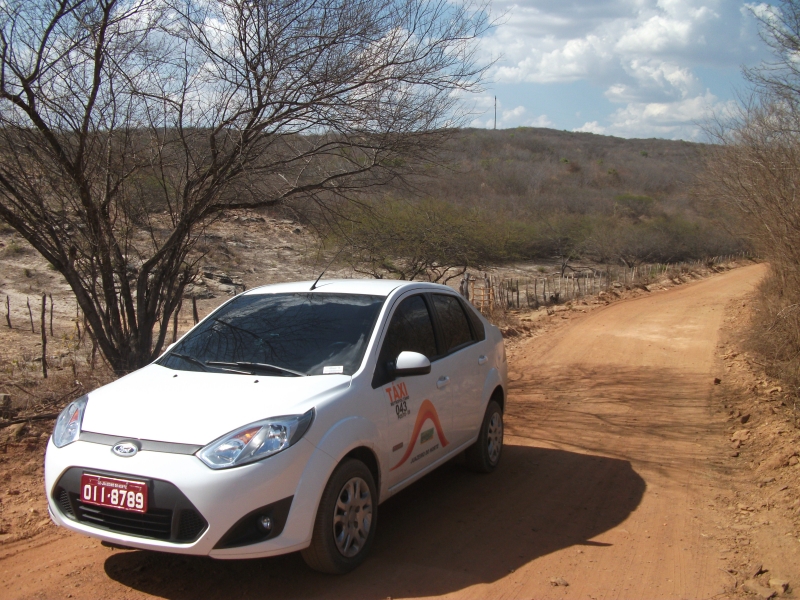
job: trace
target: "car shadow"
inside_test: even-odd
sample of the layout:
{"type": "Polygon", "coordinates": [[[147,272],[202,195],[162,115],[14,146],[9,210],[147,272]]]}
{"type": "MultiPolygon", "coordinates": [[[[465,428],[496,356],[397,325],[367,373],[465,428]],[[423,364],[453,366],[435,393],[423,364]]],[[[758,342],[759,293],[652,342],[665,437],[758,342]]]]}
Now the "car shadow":
{"type": "Polygon", "coordinates": [[[492,475],[477,475],[467,470],[460,456],[382,504],[379,511],[379,525],[371,555],[360,568],[342,577],[328,576],[309,570],[298,553],[273,558],[225,561],[133,550],[116,552],[105,561],[105,571],[110,578],[139,591],[174,600],[201,598],[376,598],[439,595],[498,580],[539,557],[571,546],[606,545],[591,540],[624,521],[641,502],[646,484],[627,461],[560,450],[506,444],[500,467],[492,475]]]}

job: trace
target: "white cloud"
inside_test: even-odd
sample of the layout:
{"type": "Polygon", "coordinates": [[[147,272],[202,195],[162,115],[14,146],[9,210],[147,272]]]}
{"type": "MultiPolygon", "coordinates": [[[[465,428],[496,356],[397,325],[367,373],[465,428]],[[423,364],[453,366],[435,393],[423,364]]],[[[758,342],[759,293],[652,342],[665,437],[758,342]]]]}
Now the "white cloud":
{"type": "Polygon", "coordinates": [[[592,122],[587,122],[582,126],[573,130],[573,131],[578,132],[583,132],[599,134],[606,134],[606,128],[602,126],[601,127],[597,121],[590,121],[592,122]]]}
{"type": "Polygon", "coordinates": [[[499,123],[505,123],[518,120],[524,115],[526,111],[525,107],[520,105],[510,110],[506,110],[502,111],[502,115],[499,123]]]}
{"type": "Polygon", "coordinates": [[[615,45],[615,50],[622,55],[639,54],[652,55],[672,50],[685,48],[690,44],[693,27],[692,21],[672,18],[665,15],[652,16],[642,23],[637,23],[621,37],[615,45]]]}
{"type": "Polygon", "coordinates": [[[545,115],[541,115],[533,119],[529,119],[525,126],[536,127],[540,127],[544,128],[553,127],[555,124],[545,115]]]}
{"type": "Polygon", "coordinates": [[[626,81],[611,84],[606,90],[605,95],[610,101],[619,103],[626,102],[638,102],[650,100],[678,100],[702,93],[701,81],[693,74],[691,70],[673,63],[651,59],[633,59],[622,67],[628,77],[626,81]]]}
{"type": "Polygon", "coordinates": [[[678,138],[690,140],[700,140],[702,135],[699,125],[713,115],[725,114],[733,109],[733,102],[722,102],[707,90],[704,94],[678,101],[665,103],[655,102],[632,102],[614,112],[609,118],[610,124],[602,127],[596,122],[588,122],[574,131],[587,131],[625,137],[655,137],[678,138]]]}
{"type": "Polygon", "coordinates": [[[755,28],[743,26],[753,19],[748,10],[741,10],[746,5],[726,0],[620,0],[605,2],[609,17],[601,18],[590,10],[591,17],[585,16],[585,12],[597,3],[592,0],[575,1],[561,5],[549,4],[547,12],[534,0],[522,0],[514,3],[500,3],[499,8],[508,10],[506,21],[485,41],[484,49],[490,57],[504,56],[493,73],[498,82],[532,81],[537,82],[574,81],[577,77],[602,82],[624,71],[624,66],[633,60],[648,61],[658,60],[681,64],[688,61],[695,65],[710,63],[736,67],[741,63],[747,50],[737,43],[742,35],[755,38],[755,28]]]}
{"type": "Polygon", "coordinates": [[[609,101],[622,106],[605,120],[587,122],[580,128],[597,132],[601,129],[638,135],[635,129],[637,122],[643,128],[640,133],[662,132],[671,137],[698,133],[692,120],[700,120],[700,105],[718,103],[717,98],[711,99],[698,69],[722,69],[736,73],[742,63],[753,60],[753,48],[762,48],[751,10],[763,15],[768,9],[766,4],[747,4],[739,0],[496,0],[495,7],[508,12],[505,20],[485,42],[483,49],[489,57],[502,56],[490,76],[499,84],[549,84],[585,81],[602,90],[609,101]]]}
{"type": "MultiPolygon", "coordinates": [[[[555,124],[545,115],[539,115],[534,117],[528,116],[527,110],[524,106],[520,105],[510,109],[503,108],[502,103],[498,102],[497,125],[498,128],[508,128],[521,126],[536,127],[551,127],[555,124]]],[[[472,121],[471,126],[479,128],[494,128],[494,120],[493,97],[487,96],[481,96],[478,100],[477,105],[483,109],[483,114],[478,118],[472,121]]]]}

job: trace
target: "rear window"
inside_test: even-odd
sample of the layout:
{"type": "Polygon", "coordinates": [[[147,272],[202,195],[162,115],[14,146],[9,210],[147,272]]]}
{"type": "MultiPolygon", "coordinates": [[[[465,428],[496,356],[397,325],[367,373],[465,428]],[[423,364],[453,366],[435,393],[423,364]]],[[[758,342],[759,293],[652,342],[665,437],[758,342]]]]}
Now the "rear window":
{"type": "Polygon", "coordinates": [[[463,307],[472,325],[474,334],[479,342],[486,339],[485,327],[484,327],[483,323],[473,307],[464,301],[461,301],[463,307]]]}
{"type": "Polygon", "coordinates": [[[157,363],[168,368],[181,370],[256,373],[260,375],[290,375],[354,374],[360,366],[376,321],[385,298],[380,296],[343,294],[307,293],[242,295],[215,312],[157,363]],[[262,365],[272,365],[278,369],[270,369],[262,365]]]}
{"type": "Polygon", "coordinates": [[[472,335],[467,317],[458,298],[449,295],[433,294],[433,301],[442,331],[445,354],[473,342],[472,335]]]}

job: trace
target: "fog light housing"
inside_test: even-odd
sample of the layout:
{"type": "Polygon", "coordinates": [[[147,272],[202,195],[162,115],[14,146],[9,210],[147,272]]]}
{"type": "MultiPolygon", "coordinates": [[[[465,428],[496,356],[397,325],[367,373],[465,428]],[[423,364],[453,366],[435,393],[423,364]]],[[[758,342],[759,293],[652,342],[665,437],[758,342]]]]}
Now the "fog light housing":
{"type": "Polygon", "coordinates": [[[257,525],[263,532],[268,533],[272,530],[273,524],[272,520],[269,516],[265,515],[260,515],[257,520],[257,525]]]}
{"type": "Polygon", "coordinates": [[[293,499],[293,495],[278,501],[251,511],[238,520],[222,537],[213,548],[218,549],[240,547],[258,543],[275,538],[281,534],[287,521],[293,499]]]}

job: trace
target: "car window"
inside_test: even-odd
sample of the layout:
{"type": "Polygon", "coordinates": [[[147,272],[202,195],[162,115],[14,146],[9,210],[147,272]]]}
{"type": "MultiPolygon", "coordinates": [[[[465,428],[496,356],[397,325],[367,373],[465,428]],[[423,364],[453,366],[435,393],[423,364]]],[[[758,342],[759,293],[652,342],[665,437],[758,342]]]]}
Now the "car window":
{"type": "Polygon", "coordinates": [[[391,380],[389,364],[403,351],[411,351],[420,353],[431,359],[437,355],[437,349],[432,320],[425,301],[421,295],[416,295],[405,299],[398,305],[390,321],[384,341],[380,352],[373,382],[373,387],[377,387],[391,380]]]}
{"type": "Polygon", "coordinates": [[[460,347],[473,341],[471,330],[464,310],[457,297],[441,294],[433,294],[432,298],[442,331],[444,350],[448,353],[460,347]]]}
{"type": "Polygon", "coordinates": [[[486,339],[485,327],[483,323],[472,306],[462,301],[462,305],[472,325],[474,335],[475,335],[478,341],[482,341],[486,339]]]}
{"type": "Polygon", "coordinates": [[[201,325],[186,336],[168,353],[157,362],[163,366],[181,370],[214,371],[227,370],[250,372],[257,368],[253,363],[260,363],[258,375],[291,375],[292,371],[309,375],[340,374],[351,375],[358,371],[385,297],[370,295],[313,293],[258,294],[241,295],[208,317],[201,325]],[[263,364],[276,366],[282,371],[266,369],[263,364]]]}

